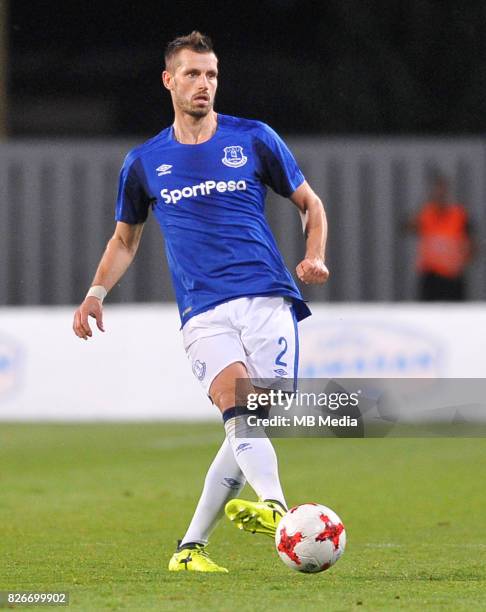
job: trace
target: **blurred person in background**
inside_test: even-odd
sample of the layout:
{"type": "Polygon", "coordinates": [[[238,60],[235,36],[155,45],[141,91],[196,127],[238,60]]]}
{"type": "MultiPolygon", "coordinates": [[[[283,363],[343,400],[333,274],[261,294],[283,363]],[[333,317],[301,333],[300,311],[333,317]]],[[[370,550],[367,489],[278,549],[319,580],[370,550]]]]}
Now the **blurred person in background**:
{"type": "Polygon", "coordinates": [[[472,259],[474,248],[471,223],[465,205],[451,200],[448,180],[442,174],[435,174],[431,180],[430,195],[416,215],[409,220],[406,228],[418,236],[417,257],[418,285],[418,297],[420,301],[462,301],[466,299],[466,282],[465,273],[472,259]]]}

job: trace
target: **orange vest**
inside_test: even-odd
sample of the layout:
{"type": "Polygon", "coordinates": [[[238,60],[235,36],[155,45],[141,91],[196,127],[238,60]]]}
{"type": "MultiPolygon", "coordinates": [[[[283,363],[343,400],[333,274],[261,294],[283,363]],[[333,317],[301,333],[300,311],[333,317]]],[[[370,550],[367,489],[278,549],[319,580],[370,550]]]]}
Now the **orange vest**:
{"type": "Polygon", "coordinates": [[[470,243],[467,231],[467,214],[463,206],[456,204],[448,204],[443,207],[432,201],[426,203],[418,216],[418,233],[419,239],[417,268],[422,273],[430,272],[449,278],[453,278],[462,274],[470,258],[470,243]]]}

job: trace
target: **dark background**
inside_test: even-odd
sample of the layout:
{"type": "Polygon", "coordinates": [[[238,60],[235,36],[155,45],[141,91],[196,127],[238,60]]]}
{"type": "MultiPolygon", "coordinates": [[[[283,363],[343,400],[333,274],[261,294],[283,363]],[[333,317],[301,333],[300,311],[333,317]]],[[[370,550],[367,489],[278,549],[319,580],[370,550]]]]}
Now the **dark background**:
{"type": "Polygon", "coordinates": [[[484,132],[486,121],[486,3],[427,0],[326,0],[322,2],[276,0],[216,2],[154,1],[135,2],[41,1],[11,0],[8,13],[9,61],[9,132],[11,136],[57,135],[74,136],[103,136],[151,135],[172,121],[170,98],[160,84],[163,50],[168,40],[197,28],[211,36],[220,59],[220,82],[216,108],[219,112],[262,119],[284,134],[467,134],[484,132]]]}

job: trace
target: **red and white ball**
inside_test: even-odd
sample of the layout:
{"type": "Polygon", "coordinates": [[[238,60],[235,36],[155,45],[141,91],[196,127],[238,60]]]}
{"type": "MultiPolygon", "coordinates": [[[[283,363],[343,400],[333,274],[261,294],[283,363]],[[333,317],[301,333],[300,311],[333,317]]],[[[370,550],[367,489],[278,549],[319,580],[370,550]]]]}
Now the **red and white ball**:
{"type": "Polygon", "coordinates": [[[343,523],[337,514],[328,507],[314,503],[308,503],[291,508],[282,518],[276,531],[275,542],[277,551],[282,561],[290,568],[305,573],[313,573],[325,571],[334,564],[340,558],[344,551],[346,543],[346,534],[343,523]]]}

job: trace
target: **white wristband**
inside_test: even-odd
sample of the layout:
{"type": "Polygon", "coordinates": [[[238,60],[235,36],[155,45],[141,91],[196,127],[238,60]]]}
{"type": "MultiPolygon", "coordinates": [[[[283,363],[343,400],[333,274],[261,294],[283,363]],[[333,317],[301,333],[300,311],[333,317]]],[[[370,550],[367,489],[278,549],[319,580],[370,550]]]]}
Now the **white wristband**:
{"type": "Polygon", "coordinates": [[[86,296],[87,297],[94,297],[98,299],[99,299],[102,303],[108,292],[107,291],[103,286],[99,285],[95,285],[90,288],[86,296]]]}

